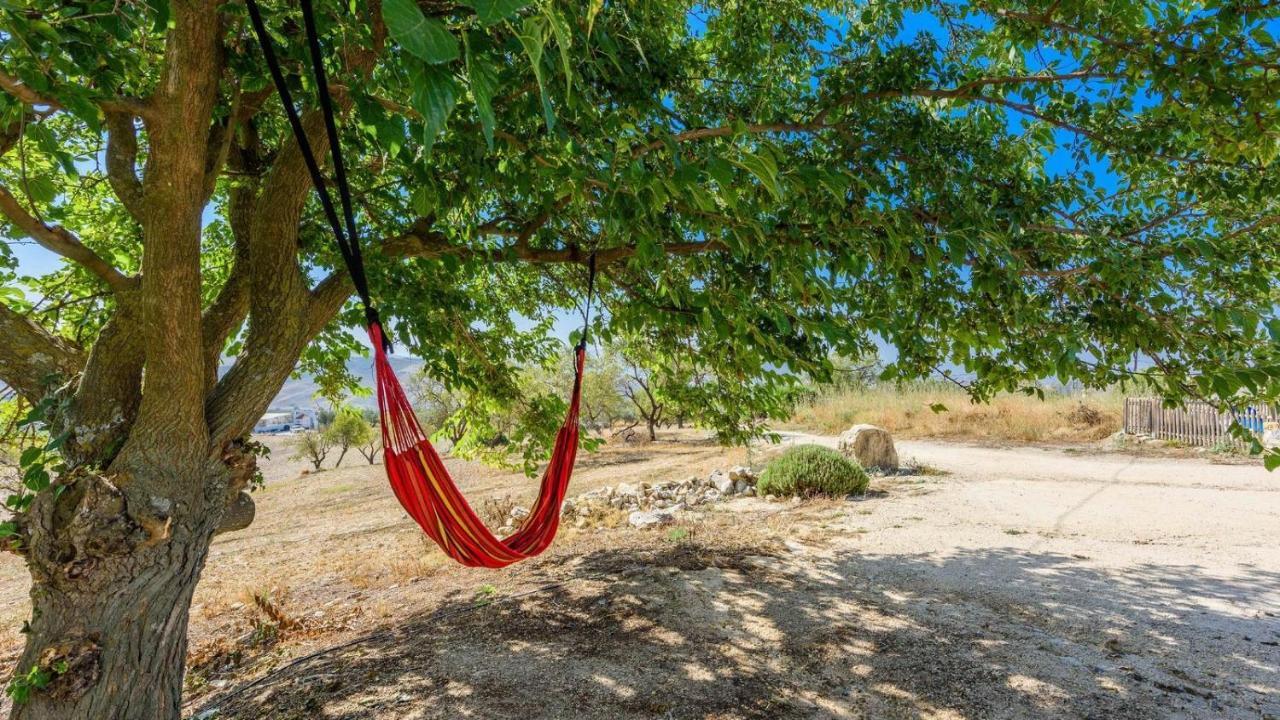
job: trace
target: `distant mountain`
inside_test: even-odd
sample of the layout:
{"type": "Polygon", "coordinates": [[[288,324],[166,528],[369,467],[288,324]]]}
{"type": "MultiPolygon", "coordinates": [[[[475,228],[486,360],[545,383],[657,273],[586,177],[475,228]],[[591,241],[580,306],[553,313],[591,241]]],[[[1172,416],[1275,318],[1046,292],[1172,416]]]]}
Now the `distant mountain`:
{"type": "MultiPolygon", "coordinates": [[[[293,408],[311,408],[320,406],[320,401],[315,397],[318,387],[312,375],[306,374],[287,380],[270,406],[271,410],[285,410],[293,408]]],[[[361,385],[371,392],[368,396],[348,399],[351,404],[363,408],[376,409],[376,397],[372,394],[375,388],[372,357],[353,357],[347,361],[348,370],[359,379],[361,385]]],[[[391,356],[390,360],[393,369],[402,382],[406,382],[411,375],[423,366],[423,362],[416,358],[400,356],[391,356]]],[[[220,371],[225,372],[229,366],[223,366],[220,371]]]]}

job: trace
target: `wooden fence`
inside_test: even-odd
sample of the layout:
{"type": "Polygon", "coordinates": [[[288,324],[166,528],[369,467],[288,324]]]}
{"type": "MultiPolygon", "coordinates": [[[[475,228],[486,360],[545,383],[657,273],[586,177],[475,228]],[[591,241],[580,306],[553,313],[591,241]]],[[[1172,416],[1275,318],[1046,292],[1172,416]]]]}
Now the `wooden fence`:
{"type": "MultiPolygon", "coordinates": [[[[1207,447],[1223,443],[1241,444],[1228,430],[1233,418],[1232,413],[1221,411],[1206,402],[1193,401],[1180,408],[1165,408],[1160,398],[1126,398],[1123,415],[1123,427],[1126,434],[1145,435],[1166,440],[1173,440],[1192,445],[1207,447]]],[[[1239,409],[1235,416],[1242,426],[1261,435],[1269,423],[1280,422],[1280,415],[1275,407],[1249,406],[1239,409]]]]}

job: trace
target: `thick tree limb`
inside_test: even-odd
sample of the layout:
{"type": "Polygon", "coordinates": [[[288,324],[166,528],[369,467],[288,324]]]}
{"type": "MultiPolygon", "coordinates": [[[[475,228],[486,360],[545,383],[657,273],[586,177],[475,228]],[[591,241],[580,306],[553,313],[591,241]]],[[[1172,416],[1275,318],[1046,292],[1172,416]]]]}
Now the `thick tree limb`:
{"type": "Polygon", "coordinates": [[[222,70],[225,17],[214,0],[192,0],[172,4],[172,18],[154,101],[154,114],[146,120],[150,151],[143,185],[145,195],[141,298],[147,376],[136,422],[111,468],[126,472],[145,471],[150,478],[172,478],[172,484],[154,491],[177,494],[198,491],[182,481],[202,474],[206,460],[205,377],[201,319],[202,313],[200,262],[201,230],[207,162],[204,139],[212,122],[222,70]]]}
{"type": "Polygon", "coordinates": [[[330,322],[354,291],[354,287],[345,269],[341,269],[334,272],[317,284],[311,295],[310,307],[307,312],[307,335],[314,337],[330,322]]]}
{"type": "Polygon", "coordinates": [[[76,462],[91,462],[102,465],[111,459],[104,454],[111,448],[119,448],[118,440],[127,432],[137,415],[142,393],[142,379],[145,356],[145,335],[142,329],[138,294],[136,290],[117,296],[117,309],[99,332],[91,348],[69,410],[73,434],[64,448],[69,458],[76,462]]]}
{"type": "Polygon", "coordinates": [[[61,256],[76,262],[97,276],[115,291],[127,290],[136,284],[136,279],[125,275],[82,243],[78,237],[63,227],[44,223],[27,211],[12,193],[5,186],[0,186],[0,211],[14,224],[43,247],[61,256]]]}
{"type": "MultiPolygon", "coordinates": [[[[265,179],[254,209],[249,248],[249,321],[245,349],[229,372],[216,384],[205,408],[211,434],[210,443],[216,447],[229,442],[251,428],[295,365],[299,354],[312,335],[313,299],[305,278],[297,265],[297,241],[303,208],[313,185],[296,142],[290,139],[265,179]]],[[[303,127],[318,158],[326,156],[329,144],[323,130],[323,117],[315,111],[303,115],[303,127]]]]}
{"type": "Polygon", "coordinates": [[[138,178],[136,169],[138,149],[137,137],[133,116],[121,113],[106,113],[107,139],[106,157],[108,182],[128,212],[137,220],[143,216],[143,195],[142,184],[138,178]]]}
{"type": "MultiPolygon", "coordinates": [[[[540,264],[586,263],[592,252],[575,245],[554,249],[533,247],[524,239],[497,250],[479,250],[471,247],[451,244],[445,235],[433,230],[421,220],[403,234],[387,240],[380,247],[389,256],[437,258],[447,255],[464,258],[484,256],[492,262],[517,261],[540,264]]],[[[661,246],[664,253],[672,255],[691,255],[722,250],[725,246],[717,240],[696,241],[667,243],[661,246]]],[[[603,266],[633,256],[638,250],[637,246],[625,245],[596,251],[597,264],[603,266]]]]}
{"type": "Polygon", "coordinates": [[[85,359],[83,351],[64,340],[51,334],[26,317],[0,302],[0,335],[5,339],[0,344],[0,379],[29,401],[35,402],[45,395],[52,385],[59,384],[82,369],[85,359]]]}
{"type": "Polygon", "coordinates": [[[218,365],[224,347],[231,332],[243,322],[249,311],[249,281],[251,272],[250,247],[250,238],[256,199],[256,182],[244,181],[231,189],[228,205],[228,214],[235,245],[233,267],[217,297],[204,314],[202,325],[203,344],[206,364],[207,387],[211,389],[216,382],[218,365]]]}

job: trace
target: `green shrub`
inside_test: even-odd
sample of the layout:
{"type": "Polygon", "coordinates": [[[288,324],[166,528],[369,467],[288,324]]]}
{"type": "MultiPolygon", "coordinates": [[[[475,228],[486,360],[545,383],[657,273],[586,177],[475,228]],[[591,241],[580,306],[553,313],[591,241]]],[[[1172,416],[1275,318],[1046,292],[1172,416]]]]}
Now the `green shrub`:
{"type": "Polygon", "coordinates": [[[837,451],[818,445],[800,445],[787,450],[769,463],[758,481],[757,492],[762,495],[771,494],[782,496],[822,494],[840,496],[865,492],[869,482],[869,476],[857,463],[846,458],[837,451]]]}

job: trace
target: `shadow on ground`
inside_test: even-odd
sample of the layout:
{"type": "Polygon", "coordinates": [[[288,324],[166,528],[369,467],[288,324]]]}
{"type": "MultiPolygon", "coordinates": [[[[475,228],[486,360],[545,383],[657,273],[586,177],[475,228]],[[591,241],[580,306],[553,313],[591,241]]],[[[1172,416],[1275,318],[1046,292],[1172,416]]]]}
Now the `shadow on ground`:
{"type": "Polygon", "coordinates": [[[454,596],[430,614],[407,617],[398,625],[208,697],[199,709],[222,719],[363,718],[1006,718],[1261,718],[1280,716],[1280,620],[1260,610],[1280,596],[1280,574],[1247,569],[1230,578],[1207,577],[1193,567],[1147,566],[1118,575],[1083,563],[1080,558],[999,548],[926,556],[841,557],[765,556],[681,541],[657,551],[614,550],[541,563],[549,582],[574,578],[532,594],[502,598],[454,596]]]}

